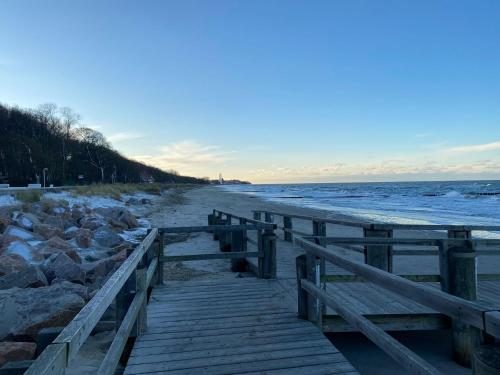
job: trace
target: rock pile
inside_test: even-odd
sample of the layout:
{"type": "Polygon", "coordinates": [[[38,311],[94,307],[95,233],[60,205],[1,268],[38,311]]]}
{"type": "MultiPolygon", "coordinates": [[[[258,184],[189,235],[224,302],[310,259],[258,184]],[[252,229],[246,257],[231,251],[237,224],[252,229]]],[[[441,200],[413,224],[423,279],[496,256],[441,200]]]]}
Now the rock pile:
{"type": "Polygon", "coordinates": [[[127,256],[127,251],[134,247],[134,243],[127,240],[127,231],[140,232],[140,225],[136,217],[126,209],[118,207],[92,209],[86,206],[70,206],[64,201],[45,200],[38,203],[23,204],[22,206],[0,207],[0,317],[0,367],[6,361],[31,359],[37,349],[33,342],[38,331],[43,328],[64,326],[73,318],[89,299],[89,295],[93,295],[127,256]]]}

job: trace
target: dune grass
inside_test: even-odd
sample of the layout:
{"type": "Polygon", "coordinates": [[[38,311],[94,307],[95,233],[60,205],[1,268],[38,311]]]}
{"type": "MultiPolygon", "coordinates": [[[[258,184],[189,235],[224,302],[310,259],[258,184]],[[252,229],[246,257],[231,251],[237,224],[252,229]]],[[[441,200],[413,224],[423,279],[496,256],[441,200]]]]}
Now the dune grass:
{"type": "Polygon", "coordinates": [[[77,187],[71,190],[72,193],[76,195],[97,196],[97,195],[106,196],[119,200],[122,194],[131,194],[139,192],[142,192],[155,195],[161,195],[162,191],[177,187],[182,185],[172,184],[153,183],[149,184],[126,184],[119,183],[115,184],[99,184],[77,187]]]}
{"type": "Polygon", "coordinates": [[[24,191],[19,191],[14,193],[15,199],[23,203],[33,203],[40,202],[42,196],[42,192],[41,191],[33,190],[28,190],[24,191]]]}

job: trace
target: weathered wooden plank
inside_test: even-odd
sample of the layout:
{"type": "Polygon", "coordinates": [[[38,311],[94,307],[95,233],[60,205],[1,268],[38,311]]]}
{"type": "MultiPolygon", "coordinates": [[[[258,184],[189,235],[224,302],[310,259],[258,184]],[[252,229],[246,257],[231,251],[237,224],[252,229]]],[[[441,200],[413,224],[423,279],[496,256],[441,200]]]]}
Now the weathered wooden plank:
{"type": "Polygon", "coordinates": [[[192,345],[223,342],[231,345],[255,339],[257,340],[281,337],[285,336],[302,337],[306,335],[318,335],[318,329],[311,325],[304,325],[297,328],[292,328],[276,329],[272,331],[260,331],[241,333],[229,333],[216,336],[202,336],[185,338],[169,339],[144,340],[142,336],[137,339],[134,348],[142,348],[161,347],[183,345],[192,345]]]}
{"type": "Polygon", "coordinates": [[[101,364],[97,373],[100,374],[114,374],[114,373],[126,344],[143,303],[146,297],[146,290],[143,290],[135,295],[122,323],[115,336],[101,364]]]}
{"type": "MultiPolygon", "coordinates": [[[[445,329],[450,328],[451,322],[449,318],[442,314],[432,313],[426,314],[363,314],[364,317],[385,331],[411,331],[434,330],[445,329]]],[[[323,317],[323,323],[322,328],[324,332],[357,332],[357,329],[344,320],[340,315],[334,315],[330,314],[323,317]]]]}
{"type": "Polygon", "coordinates": [[[240,225],[242,224],[222,225],[199,226],[179,227],[175,227],[157,228],[162,233],[185,233],[208,232],[225,232],[247,230],[270,229],[272,230],[275,229],[275,224],[261,222],[257,222],[252,224],[248,224],[240,225]]]}
{"type": "Polygon", "coordinates": [[[157,275],[158,259],[158,257],[154,257],[147,269],[146,280],[146,285],[149,287],[151,284],[155,275],[157,275]]]}
{"type": "Polygon", "coordinates": [[[491,311],[485,313],[485,331],[489,334],[496,337],[496,338],[500,338],[500,311],[491,311]]]}
{"type": "MultiPolygon", "coordinates": [[[[329,345],[329,342],[324,338],[320,336],[316,336],[316,338],[305,341],[297,341],[277,342],[269,344],[255,345],[248,345],[244,342],[242,346],[227,348],[218,348],[218,346],[208,346],[202,350],[192,350],[166,354],[167,353],[144,355],[131,357],[127,364],[131,365],[146,364],[150,363],[167,362],[199,360],[204,358],[209,359],[214,359],[229,356],[241,356],[251,354],[265,353],[270,351],[274,351],[296,349],[318,347],[329,345]]],[[[245,359],[240,357],[243,361],[245,359]]]]}
{"type": "Polygon", "coordinates": [[[318,333],[316,329],[312,331],[300,331],[300,334],[296,334],[297,330],[291,331],[292,333],[275,335],[276,334],[261,337],[257,337],[250,335],[243,336],[237,335],[237,339],[221,340],[214,342],[214,339],[195,343],[185,340],[185,343],[175,343],[171,345],[155,346],[135,347],[131,353],[131,357],[139,357],[145,355],[152,355],[167,354],[199,351],[208,349],[237,348],[251,346],[271,345],[279,343],[307,341],[318,339],[318,333]]]}
{"type": "Polygon", "coordinates": [[[244,257],[259,257],[264,255],[260,252],[225,252],[223,253],[219,253],[184,255],[171,255],[162,257],[163,262],[170,262],[193,261],[197,260],[230,259],[234,259],[244,257]]]}
{"type": "Polygon", "coordinates": [[[67,353],[67,345],[63,343],[59,344],[52,344],[47,347],[25,373],[27,375],[62,375],[65,373],[67,353]]]}
{"type": "Polygon", "coordinates": [[[206,358],[192,359],[187,361],[148,363],[127,366],[125,374],[132,373],[163,372],[169,373],[178,370],[197,371],[204,374],[217,372],[220,373],[230,373],[244,370],[248,371],[258,369],[264,370],[268,368],[268,361],[275,360],[280,369],[283,359],[299,358],[310,356],[320,357],[322,354],[330,360],[335,359],[341,361],[346,361],[343,357],[330,346],[323,345],[318,347],[309,347],[297,349],[292,349],[276,350],[258,353],[258,355],[253,353],[237,355],[229,355],[212,358],[210,357],[206,358]]]}
{"type": "Polygon", "coordinates": [[[397,362],[408,370],[413,374],[439,375],[441,372],[386,333],[381,329],[357,312],[355,308],[344,301],[338,301],[325,293],[315,285],[309,281],[304,279],[301,286],[311,294],[319,298],[325,303],[333,308],[350,324],[355,327],[397,362]]]}

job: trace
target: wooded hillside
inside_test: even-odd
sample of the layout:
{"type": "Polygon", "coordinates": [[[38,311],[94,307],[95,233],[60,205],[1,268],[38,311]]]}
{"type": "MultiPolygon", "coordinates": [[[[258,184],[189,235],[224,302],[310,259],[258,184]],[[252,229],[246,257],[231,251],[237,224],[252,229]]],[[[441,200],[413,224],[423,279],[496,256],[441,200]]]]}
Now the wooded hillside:
{"type": "Polygon", "coordinates": [[[206,183],[205,180],[180,175],[172,171],[168,172],[128,159],[112,148],[103,135],[98,131],[80,125],[80,117],[69,108],[58,108],[52,104],[46,104],[33,111],[0,105],[0,182],[9,183],[13,186],[24,186],[29,183],[43,183],[43,171],[46,167],[46,185],[52,184],[56,186],[98,183],[137,183],[150,181],[172,183],[206,183]]]}

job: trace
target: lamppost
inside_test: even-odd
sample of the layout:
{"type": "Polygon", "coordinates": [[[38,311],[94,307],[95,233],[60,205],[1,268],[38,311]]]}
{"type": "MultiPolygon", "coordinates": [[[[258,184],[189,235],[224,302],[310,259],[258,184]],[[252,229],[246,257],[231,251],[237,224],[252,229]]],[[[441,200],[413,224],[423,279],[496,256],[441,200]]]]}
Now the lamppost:
{"type": "Polygon", "coordinates": [[[43,186],[45,189],[46,185],[46,173],[48,170],[48,168],[44,168],[43,171],[43,186]]]}

